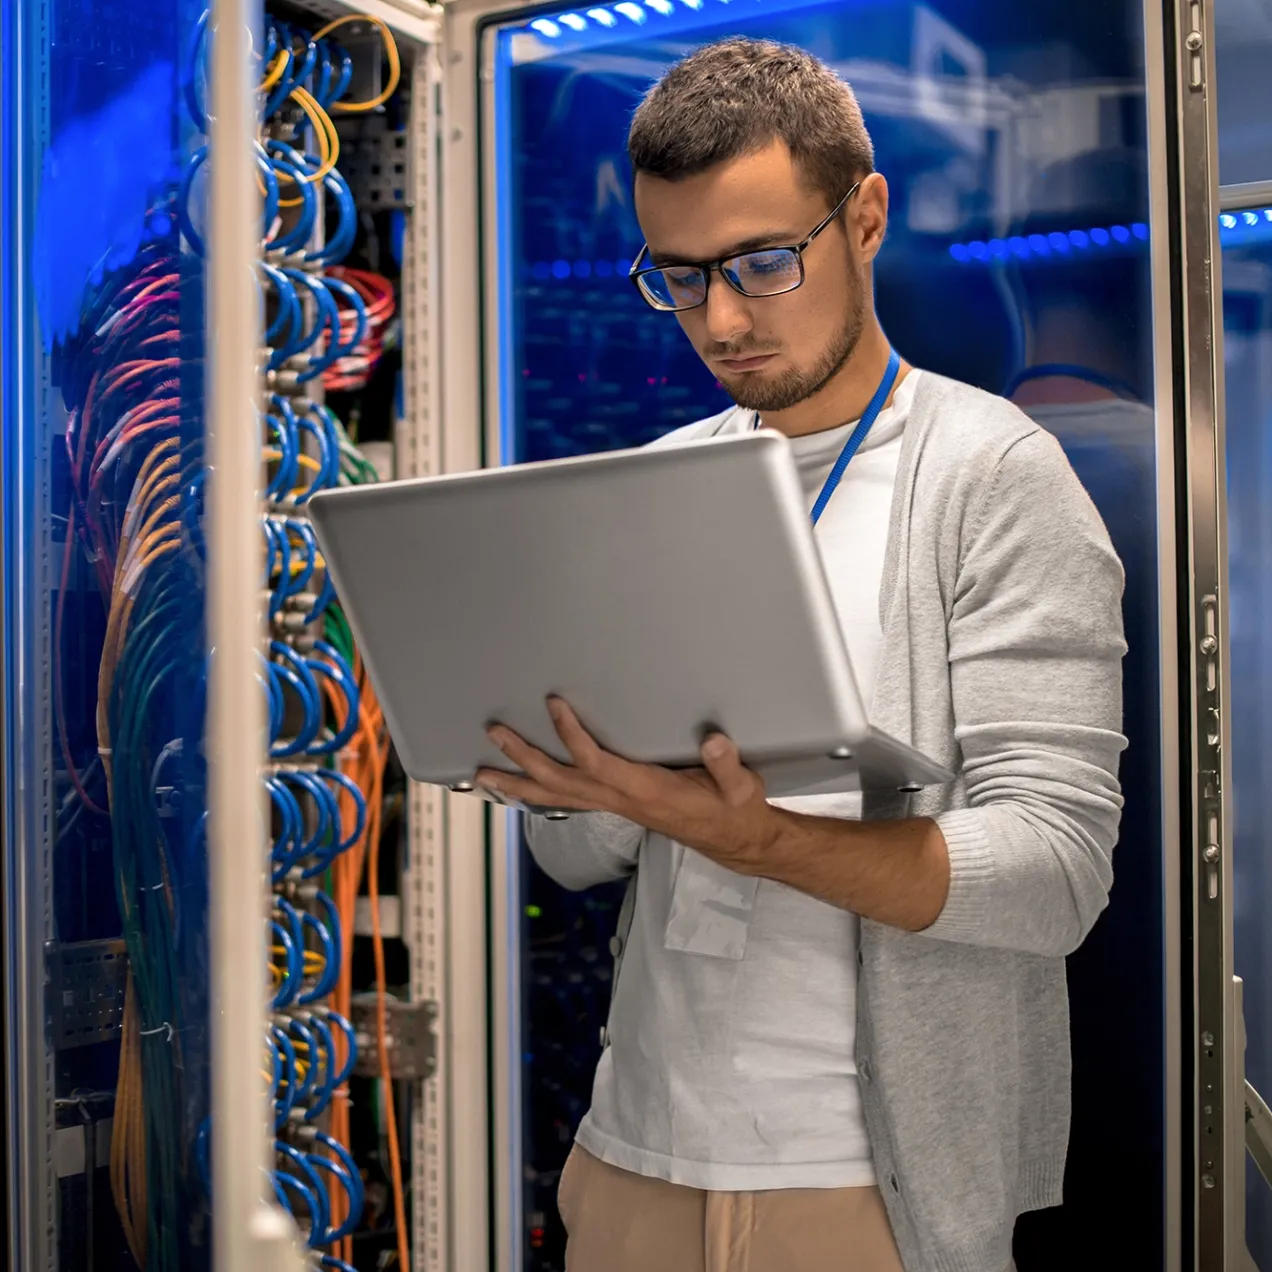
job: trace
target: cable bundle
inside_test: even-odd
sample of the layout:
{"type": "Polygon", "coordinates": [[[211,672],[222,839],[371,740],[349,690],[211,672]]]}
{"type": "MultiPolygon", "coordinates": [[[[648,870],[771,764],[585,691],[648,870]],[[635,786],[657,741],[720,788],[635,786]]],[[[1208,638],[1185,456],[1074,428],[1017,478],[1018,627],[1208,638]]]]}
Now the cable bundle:
{"type": "Polygon", "coordinates": [[[357,390],[367,386],[386,349],[386,336],[395,312],[394,288],[389,280],[373,272],[345,267],[332,267],[327,276],[343,283],[360,299],[361,309],[349,301],[338,308],[342,348],[353,340],[352,350],[347,354],[340,354],[323,375],[324,388],[330,392],[357,390]],[[365,335],[357,339],[360,322],[364,314],[365,335]]]}
{"type": "MultiPolygon", "coordinates": [[[[192,802],[177,833],[160,804],[171,765],[186,763],[182,738],[200,727],[203,656],[198,549],[185,531],[197,493],[200,454],[181,377],[192,369],[180,358],[182,266],[169,236],[146,247],[128,269],[105,278],[85,306],[79,335],[59,350],[58,376],[69,417],[65,437],[71,493],[54,618],[54,696],[59,744],[72,789],[84,810],[110,816],[114,883],[129,963],[110,1164],[112,1190],[129,1247],[138,1265],[173,1272],[180,1266],[188,1153],[183,1110],[187,1092],[183,1055],[188,999],[181,971],[193,937],[182,929],[182,896],[202,874],[201,819],[192,802]],[[64,630],[77,546],[107,613],[96,683],[96,754],[86,766],[77,762],[65,702],[64,630]]],[[[150,223],[162,226],[167,214],[156,208],[150,223]]]]}
{"type": "MultiPolygon", "coordinates": [[[[384,951],[379,929],[377,870],[389,744],[386,725],[338,605],[307,514],[307,502],[318,489],[375,479],[375,472],[321,398],[321,390],[364,384],[384,352],[394,305],[392,284],[376,275],[339,267],[354,245],[358,222],[354,199],[338,169],[340,139],[330,115],[376,109],[397,90],[401,66],[391,35],[379,20],[348,15],[311,34],[278,20],[269,24],[261,88],[262,124],[257,158],[265,204],[260,278],[267,373],[271,390],[261,420],[266,489],[263,517],[264,577],[272,637],[261,666],[268,706],[271,767],[264,780],[271,807],[270,871],[275,890],[270,926],[272,1021],[264,1055],[275,1111],[275,1194],[297,1218],[324,1267],[346,1269],[363,1207],[363,1184],[350,1153],[350,1108],[347,1082],[357,1058],[352,1027],[352,938],[357,894],[365,872],[371,897],[378,999],[377,1046],[385,1103],[392,1108],[385,1013],[384,951]],[[346,102],[353,64],[332,34],[352,21],[373,23],[383,38],[389,75],[383,92],[367,102],[346,102]]],[[[395,1121],[389,1113],[390,1162],[401,1268],[409,1267],[404,1191],[395,1121]]]]}

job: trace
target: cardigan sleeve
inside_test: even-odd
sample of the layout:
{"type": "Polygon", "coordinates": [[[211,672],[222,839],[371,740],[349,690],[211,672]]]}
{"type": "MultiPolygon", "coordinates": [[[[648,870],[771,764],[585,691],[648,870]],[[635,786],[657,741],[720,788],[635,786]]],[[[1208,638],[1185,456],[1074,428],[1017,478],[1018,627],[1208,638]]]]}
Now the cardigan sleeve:
{"type": "Polygon", "coordinates": [[[1039,430],[1017,440],[999,460],[966,529],[948,625],[954,732],[961,748],[970,806],[937,816],[949,853],[951,876],[947,903],[926,937],[1052,956],[1069,954],[1081,943],[1107,903],[1122,803],[1117,766],[1127,740],[1122,736],[1123,572],[1103,524],[1055,439],[1039,430]]]}

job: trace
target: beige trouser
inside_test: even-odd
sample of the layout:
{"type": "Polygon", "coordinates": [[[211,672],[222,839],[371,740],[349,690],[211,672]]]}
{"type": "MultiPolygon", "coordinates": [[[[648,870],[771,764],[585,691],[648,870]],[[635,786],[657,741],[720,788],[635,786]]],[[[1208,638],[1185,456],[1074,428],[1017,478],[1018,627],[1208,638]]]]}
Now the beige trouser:
{"type": "Polygon", "coordinates": [[[835,1189],[797,1189],[760,1192],[709,1192],[632,1174],[599,1161],[576,1144],[562,1173],[557,1204],[567,1232],[566,1272],[904,1272],[878,1188],[871,1187],[835,1189]]]}

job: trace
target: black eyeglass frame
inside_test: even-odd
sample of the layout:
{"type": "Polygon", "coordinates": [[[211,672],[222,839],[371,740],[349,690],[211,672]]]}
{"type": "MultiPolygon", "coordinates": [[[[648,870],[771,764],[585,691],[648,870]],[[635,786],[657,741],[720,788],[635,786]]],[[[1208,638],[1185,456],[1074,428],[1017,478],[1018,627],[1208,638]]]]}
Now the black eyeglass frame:
{"type": "Polygon", "coordinates": [[[765,299],[790,293],[799,288],[805,280],[804,252],[827,227],[835,221],[850,199],[863,184],[859,179],[850,188],[830,212],[801,242],[794,244],[778,244],[733,254],[712,262],[673,262],[666,265],[651,265],[641,269],[641,262],[648,253],[648,243],[644,244],[629,271],[629,277],[646,303],[657,312],[674,313],[690,311],[706,304],[712,273],[718,273],[735,292],[750,299],[765,299]],[[799,270],[798,280],[780,291],[756,294],[747,292],[729,276],[724,267],[745,257],[786,250],[794,254],[799,270]],[[700,301],[685,306],[667,307],[655,302],[640,281],[645,276],[663,271],[669,268],[698,269],[704,278],[703,296],[700,301]]]}

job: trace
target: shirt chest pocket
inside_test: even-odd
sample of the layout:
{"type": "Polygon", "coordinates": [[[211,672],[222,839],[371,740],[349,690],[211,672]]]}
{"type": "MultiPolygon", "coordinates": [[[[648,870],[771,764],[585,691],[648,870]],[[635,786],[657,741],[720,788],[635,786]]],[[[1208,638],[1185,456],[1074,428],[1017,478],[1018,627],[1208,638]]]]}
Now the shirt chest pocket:
{"type": "Polygon", "coordinates": [[[695,955],[735,960],[744,959],[759,880],[755,877],[744,876],[718,865],[701,854],[680,844],[672,844],[671,891],[664,943],[666,949],[695,955]]]}

